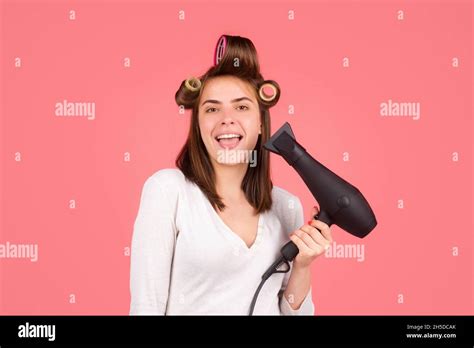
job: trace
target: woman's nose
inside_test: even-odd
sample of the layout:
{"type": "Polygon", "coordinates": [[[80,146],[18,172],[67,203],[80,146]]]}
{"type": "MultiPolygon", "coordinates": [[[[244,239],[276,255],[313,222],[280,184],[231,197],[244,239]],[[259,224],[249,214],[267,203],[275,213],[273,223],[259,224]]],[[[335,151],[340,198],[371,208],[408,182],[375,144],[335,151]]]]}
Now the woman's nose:
{"type": "Polygon", "coordinates": [[[225,111],[224,112],[222,116],[221,123],[222,124],[234,124],[234,116],[232,112],[232,111],[227,110],[225,111]]]}
{"type": "Polygon", "coordinates": [[[234,124],[234,120],[231,118],[226,118],[222,120],[221,123],[222,125],[229,124],[234,124]]]}

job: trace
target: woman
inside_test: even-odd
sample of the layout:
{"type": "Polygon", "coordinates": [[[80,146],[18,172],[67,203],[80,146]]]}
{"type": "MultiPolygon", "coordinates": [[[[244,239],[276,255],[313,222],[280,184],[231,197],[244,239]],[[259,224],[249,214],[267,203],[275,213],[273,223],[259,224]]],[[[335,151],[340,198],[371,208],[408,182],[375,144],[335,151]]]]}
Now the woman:
{"type": "MultiPolygon", "coordinates": [[[[193,110],[188,138],[176,160],[177,169],[161,169],[147,179],[143,188],[139,210],[134,226],[131,260],[131,314],[223,314],[244,315],[248,313],[251,302],[263,274],[279,255],[280,248],[290,239],[298,246],[299,253],[291,264],[291,272],[274,274],[266,282],[261,290],[253,314],[313,315],[310,265],[332,242],[331,230],[325,223],[314,219],[303,225],[303,210],[299,198],[272,184],[270,177],[269,153],[261,147],[270,138],[270,115],[268,109],[277,103],[281,92],[276,81],[265,81],[261,75],[256,51],[252,42],[247,38],[223,35],[216,46],[214,65],[199,79],[193,78],[183,81],[176,94],[176,104],[193,110]],[[269,87],[274,93],[268,94],[264,87],[269,87]]],[[[310,214],[314,215],[319,211],[315,206],[310,214]]]]}

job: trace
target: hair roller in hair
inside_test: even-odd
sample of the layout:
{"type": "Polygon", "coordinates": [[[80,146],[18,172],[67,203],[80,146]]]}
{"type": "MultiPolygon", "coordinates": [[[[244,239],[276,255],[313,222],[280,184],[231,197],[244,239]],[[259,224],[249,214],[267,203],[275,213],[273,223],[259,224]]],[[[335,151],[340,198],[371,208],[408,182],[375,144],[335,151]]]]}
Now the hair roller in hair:
{"type": "Polygon", "coordinates": [[[216,66],[220,62],[224,55],[227,44],[227,40],[225,35],[222,35],[219,39],[217,43],[215,48],[214,59],[214,66],[216,66]]]}
{"type": "Polygon", "coordinates": [[[271,102],[276,98],[278,93],[277,89],[272,82],[264,81],[264,82],[259,88],[258,92],[261,99],[262,100],[266,102],[271,102]],[[265,93],[265,88],[269,88],[273,91],[272,92],[270,95],[265,93]]]}
{"type": "Polygon", "coordinates": [[[198,78],[192,77],[191,77],[186,80],[185,85],[186,88],[191,91],[194,92],[198,91],[201,87],[201,82],[198,78]]]}

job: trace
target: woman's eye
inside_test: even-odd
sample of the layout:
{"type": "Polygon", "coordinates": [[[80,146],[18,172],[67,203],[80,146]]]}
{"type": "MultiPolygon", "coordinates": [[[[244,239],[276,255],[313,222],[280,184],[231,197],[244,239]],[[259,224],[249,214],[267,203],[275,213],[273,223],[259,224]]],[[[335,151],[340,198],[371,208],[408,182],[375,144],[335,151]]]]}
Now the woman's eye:
{"type": "MultiPolygon", "coordinates": [[[[248,106],[244,105],[240,105],[238,108],[241,110],[248,110],[249,108],[248,106]],[[240,109],[243,107],[245,109],[240,109]]],[[[210,110],[217,110],[217,109],[212,107],[212,108],[207,109],[206,112],[206,113],[213,112],[210,110]]]]}

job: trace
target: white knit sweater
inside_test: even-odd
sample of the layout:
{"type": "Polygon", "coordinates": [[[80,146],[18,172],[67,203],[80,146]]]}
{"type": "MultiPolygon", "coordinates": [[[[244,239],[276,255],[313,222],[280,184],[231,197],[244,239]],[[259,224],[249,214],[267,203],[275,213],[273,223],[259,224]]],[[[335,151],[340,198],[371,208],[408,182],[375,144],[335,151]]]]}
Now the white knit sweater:
{"type": "MultiPolygon", "coordinates": [[[[256,239],[250,249],[242,239],[226,225],[198,186],[188,181],[179,169],[161,169],[148,178],[143,186],[138,214],[135,221],[132,241],[130,286],[131,296],[130,315],[204,315],[247,315],[255,291],[261,280],[261,276],[280,254],[279,250],[289,239],[288,234],[304,225],[303,210],[299,198],[274,185],[272,192],[273,204],[271,210],[260,214],[256,239]]],[[[298,310],[293,310],[282,293],[288,282],[291,272],[273,274],[261,289],[254,311],[254,315],[314,315],[311,288],[298,310]]]]}

